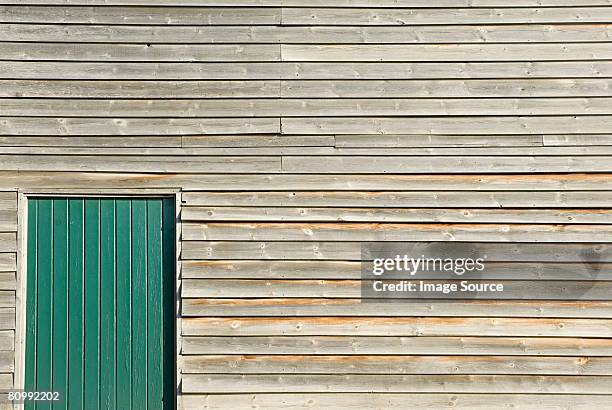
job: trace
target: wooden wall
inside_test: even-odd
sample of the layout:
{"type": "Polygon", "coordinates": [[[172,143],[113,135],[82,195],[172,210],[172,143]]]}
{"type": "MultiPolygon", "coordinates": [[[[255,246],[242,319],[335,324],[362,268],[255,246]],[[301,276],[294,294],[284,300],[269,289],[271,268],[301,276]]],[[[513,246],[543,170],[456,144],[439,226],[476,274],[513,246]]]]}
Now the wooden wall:
{"type": "MultiPolygon", "coordinates": [[[[361,304],[357,298],[361,241],[477,241],[537,243],[593,243],[595,251],[610,257],[612,234],[612,6],[611,0],[1,0],[0,9],[0,191],[0,299],[0,350],[0,373],[12,372],[16,236],[16,190],[179,188],[183,190],[180,386],[184,408],[240,409],[263,408],[603,409],[612,407],[612,302],[519,301],[389,304],[361,304]]],[[[548,276],[558,280],[580,279],[573,270],[558,266],[548,276]]]]}

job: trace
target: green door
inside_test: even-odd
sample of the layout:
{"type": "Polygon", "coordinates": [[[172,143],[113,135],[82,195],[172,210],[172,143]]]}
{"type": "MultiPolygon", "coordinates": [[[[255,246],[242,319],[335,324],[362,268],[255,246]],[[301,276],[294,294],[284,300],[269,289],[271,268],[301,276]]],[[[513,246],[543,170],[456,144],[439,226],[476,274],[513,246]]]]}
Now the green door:
{"type": "Polygon", "coordinates": [[[174,407],[174,220],[174,199],[156,198],[122,199],[92,198],[31,198],[28,202],[28,228],[25,387],[26,391],[59,391],[62,401],[53,404],[42,402],[26,404],[26,408],[97,409],[170,409],[174,407]]]}

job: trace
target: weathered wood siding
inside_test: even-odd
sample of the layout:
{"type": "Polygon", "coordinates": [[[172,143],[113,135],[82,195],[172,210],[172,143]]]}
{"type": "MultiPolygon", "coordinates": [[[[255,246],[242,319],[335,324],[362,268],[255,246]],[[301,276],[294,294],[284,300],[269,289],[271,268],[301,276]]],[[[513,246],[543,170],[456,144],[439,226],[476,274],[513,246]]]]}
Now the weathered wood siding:
{"type": "MultiPolygon", "coordinates": [[[[1,0],[0,9],[0,213],[0,388],[12,384],[15,317],[17,190],[76,191],[86,189],[180,188],[183,192],[179,403],[185,408],[241,409],[260,408],[441,408],[480,409],[501,408],[600,409],[612,407],[612,301],[528,301],[414,302],[409,305],[358,303],[360,241],[514,241],[537,256],[583,241],[605,256],[599,280],[604,291],[612,284],[612,4],[606,0],[1,0]]],[[[508,277],[500,265],[500,277],[513,281],[565,280],[571,288],[585,280],[582,267],[559,260],[508,277]]]]}

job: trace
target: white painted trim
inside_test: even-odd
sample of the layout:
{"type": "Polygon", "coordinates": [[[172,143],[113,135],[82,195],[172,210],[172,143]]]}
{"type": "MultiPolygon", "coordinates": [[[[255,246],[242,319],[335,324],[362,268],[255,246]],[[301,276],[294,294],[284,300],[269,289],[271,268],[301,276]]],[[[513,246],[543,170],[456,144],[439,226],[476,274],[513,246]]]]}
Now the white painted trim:
{"type": "Polygon", "coordinates": [[[175,345],[175,361],[176,365],[175,392],[175,405],[178,410],[182,409],[182,399],[181,395],[182,377],[182,357],[181,353],[182,349],[182,324],[181,313],[182,309],[181,302],[181,279],[182,265],[181,261],[182,241],[181,242],[182,234],[181,209],[182,209],[182,194],[180,191],[176,193],[175,218],[175,236],[176,243],[175,258],[176,264],[175,273],[176,277],[175,286],[175,314],[175,334],[176,338],[175,345]]]}
{"type": "Polygon", "coordinates": [[[27,198],[22,192],[18,192],[18,217],[17,240],[17,261],[16,284],[16,305],[15,312],[16,316],[14,341],[15,345],[14,384],[14,389],[23,389],[25,377],[25,341],[26,319],[25,311],[26,307],[27,269],[27,198]]]}

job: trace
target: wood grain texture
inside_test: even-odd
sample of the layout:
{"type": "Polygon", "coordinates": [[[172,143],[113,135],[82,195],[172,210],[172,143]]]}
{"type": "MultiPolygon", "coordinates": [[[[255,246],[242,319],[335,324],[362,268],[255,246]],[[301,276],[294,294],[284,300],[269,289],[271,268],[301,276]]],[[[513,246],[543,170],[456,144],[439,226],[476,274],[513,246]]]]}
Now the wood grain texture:
{"type": "MultiPolygon", "coordinates": [[[[366,7],[370,6],[383,7],[420,7],[434,8],[439,7],[443,8],[458,7],[534,7],[577,6],[595,6],[610,5],[610,0],[522,0],[518,1],[504,0],[440,0],[435,3],[431,3],[425,0],[310,0],[26,0],[19,3],[26,5],[113,5],[136,6],[148,5],[165,6],[275,6],[301,7],[324,5],[330,7],[366,7]]],[[[12,1],[2,0],[1,4],[14,4],[12,1]]]]}
{"type": "Polygon", "coordinates": [[[92,183],[99,189],[148,188],[174,188],[180,185],[185,191],[214,190],[233,193],[237,190],[254,191],[270,190],[274,191],[309,190],[323,191],[332,189],[340,191],[371,190],[420,190],[433,191],[439,190],[470,191],[502,190],[513,191],[578,191],[582,190],[605,191],[612,190],[612,176],[606,173],[590,174],[584,173],[562,174],[529,174],[505,175],[501,174],[425,175],[356,175],[328,174],[298,175],[266,174],[231,176],[224,174],[166,174],[162,176],[150,173],[132,173],[61,172],[7,171],[0,171],[0,189],[15,189],[16,186],[39,189],[80,189],[92,183]]]}
{"type": "Polygon", "coordinates": [[[268,99],[240,99],[178,100],[174,99],[152,100],[130,100],[124,99],[98,100],[68,99],[64,100],[32,99],[0,99],[0,109],[5,116],[34,116],[55,117],[59,116],[84,117],[177,117],[182,118],[223,117],[318,116],[402,116],[461,115],[567,115],[576,114],[587,115],[612,114],[612,98],[592,98],[523,98],[501,99],[497,98],[409,99],[268,99]]]}
{"type": "Polygon", "coordinates": [[[509,8],[501,9],[479,8],[447,9],[438,8],[424,9],[416,9],[400,8],[396,9],[338,8],[284,8],[281,20],[283,24],[332,25],[412,25],[445,24],[529,23],[568,23],[583,22],[594,23],[598,22],[605,23],[609,22],[611,11],[609,7],[593,7],[589,8],[509,8]]]}
{"type": "Polygon", "coordinates": [[[5,153],[11,152],[8,147],[27,149],[34,146],[40,154],[40,147],[46,147],[45,153],[49,150],[53,151],[54,147],[60,147],[64,150],[79,149],[80,147],[96,149],[109,147],[125,149],[134,148],[168,148],[172,147],[177,148],[181,146],[181,136],[122,136],[118,137],[114,136],[71,136],[67,137],[55,136],[8,136],[0,137],[0,145],[5,153]]]}
{"type": "Polygon", "coordinates": [[[409,356],[387,355],[382,356],[348,355],[339,356],[331,355],[213,355],[185,356],[183,371],[187,373],[209,373],[272,374],[276,373],[297,374],[478,374],[535,374],[600,375],[604,376],[609,375],[612,368],[612,358],[602,357],[546,357],[524,356],[409,356]]]}
{"type": "Polygon", "coordinates": [[[612,223],[612,211],[604,210],[591,212],[580,210],[537,210],[505,209],[497,210],[475,209],[456,209],[388,208],[384,209],[360,208],[312,208],[284,207],[280,208],[272,207],[185,207],[182,212],[183,221],[285,221],[289,222],[302,221],[331,222],[421,222],[425,223],[432,222],[455,223],[459,222],[500,223],[612,223]]]}
{"type": "Polygon", "coordinates": [[[17,205],[17,194],[14,192],[0,192],[0,232],[17,232],[17,218],[18,214],[17,205]]]}
{"type": "Polygon", "coordinates": [[[280,168],[280,157],[269,156],[241,157],[174,157],[160,156],[156,158],[152,157],[145,158],[136,156],[118,156],[113,160],[107,157],[91,156],[65,156],[51,155],[41,156],[37,155],[21,156],[0,155],[0,163],[3,169],[51,171],[81,171],[85,170],[103,172],[139,172],[144,171],[162,173],[177,173],[189,168],[192,172],[218,172],[237,173],[278,172],[280,168]]]}
{"type": "Polygon", "coordinates": [[[219,394],[203,395],[195,394],[183,395],[183,406],[187,409],[199,409],[203,407],[209,409],[226,409],[228,402],[232,403],[232,408],[243,410],[250,409],[254,406],[273,408],[309,409],[313,407],[343,409],[358,409],[371,410],[383,408],[389,409],[422,408],[439,409],[449,407],[462,410],[487,410],[494,406],[501,409],[528,409],[533,410],[545,408],[560,408],[567,407],[578,410],[589,410],[594,407],[603,408],[609,403],[611,396],[605,395],[558,395],[536,394],[500,394],[488,395],[484,398],[478,394],[446,394],[442,393],[430,394],[406,393],[402,394],[374,393],[356,393],[290,394],[284,393],[268,394],[219,394]]]}
{"type": "MultiPolygon", "coordinates": [[[[183,279],[182,284],[181,297],[186,298],[265,298],[269,297],[290,298],[305,298],[309,297],[326,298],[360,298],[364,293],[362,287],[372,288],[375,280],[240,280],[236,279],[230,280],[183,279]]],[[[496,280],[495,283],[503,285],[503,294],[495,295],[488,293],[472,296],[477,299],[489,299],[493,297],[497,300],[573,300],[578,298],[585,301],[612,301],[612,283],[600,281],[567,281],[561,280],[535,281],[513,280],[496,280]]],[[[426,297],[443,298],[433,292],[424,292],[416,296],[387,292],[379,295],[389,299],[394,298],[396,302],[408,302],[426,297]]],[[[429,274],[424,282],[433,284],[450,283],[459,284],[459,280],[450,281],[446,278],[439,278],[430,280],[429,274]]],[[[461,295],[449,295],[447,299],[466,299],[466,294],[461,295]]],[[[489,283],[494,279],[487,274],[482,282],[489,283]]],[[[461,279],[469,280],[471,277],[462,277],[461,279]]]]}
{"type": "Polygon", "coordinates": [[[0,235],[0,252],[8,252],[12,253],[16,252],[17,248],[17,240],[16,233],[6,232],[2,232],[0,235]]]}
{"type": "Polygon", "coordinates": [[[367,62],[324,62],[298,63],[294,62],[240,63],[174,63],[168,62],[135,64],[126,62],[66,62],[0,61],[0,79],[37,80],[198,80],[289,80],[293,79],[324,80],[339,80],[362,79],[380,80],[431,79],[485,79],[498,78],[502,79],[551,78],[603,78],[612,76],[612,62],[606,61],[504,62],[463,62],[433,63],[419,62],[415,63],[367,62]]]}
{"type": "Polygon", "coordinates": [[[106,135],[166,135],[243,133],[248,134],[280,132],[279,118],[238,118],[234,119],[224,118],[207,119],[203,118],[191,119],[169,118],[144,119],[140,118],[93,118],[89,119],[49,117],[45,118],[31,117],[1,117],[0,122],[0,135],[98,135],[102,132],[106,135]]]}
{"type": "MultiPolygon", "coordinates": [[[[522,0],[518,1],[502,0],[440,0],[435,3],[431,3],[425,0],[303,0],[26,0],[19,3],[25,5],[112,5],[135,6],[149,5],[162,6],[262,6],[273,6],[304,7],[308,6],[349,7],[366,7],[370,6],[383,7],[414,7],[418,8],[425,7],[429,8],[474,7],[524,7],[587,6],[595,6],[610,5],[610,0],[522,0]]],[[[2,0],[0,4],[14,4],[12,1],[2,0]]]]}
{"type": "Polygon", "coordinates": [[[250,240],[261,241],[353,241],[374,242],[397,241],[421,241],[425,242],[446,241],[513,242],[523,241],[528,242],[609,242],[609,238],[612,233],[612,226],[606,225],[488,224],[465,224],[357,223],[221,223],[212,222],[208,223],[184,223],[182,229],[184,241],[227,241],[231,240],[242,241],[250,240]]]}
{"type": "Polygon", "coordinates": [[[389,318],[351,317],[306,317],[302,318],[280,317],[278,318],[184,318],[182,322],[182,335],[189,336],[269,336],[275,335],[292,336],[315,336],[319,335],[334,336],[494,336],[513,337],[517,336],[532,337],[609,337],[612,333],[612,319],[575,319],[567,318],[559,319],[527,318],[464,318],[458,317],[430,318],[398,317],[389,318]]]}
{"type": "Polygon", "coordinates": [[[59,98],[96,98],[100,99],[113,98],[144,98],[159,99],[182,98],[259,98],[280,97],[280,81],[167,81],[85,81],[47,80],[33,80],[0,80],[0,96],[12,98],[16,97],[31,98],[39,97],[46,98],[50,97],[59,98]]]}
{"type": "Polygon", "coordinates": [[[0,271],[5,272],[11,272],[16,271],[16,253],[11,253],[4,252],[0,253],[0,271]]]}
{"type": "MultiPolygon", "coordinates": [[[[581,24],[481,25],[412,26],[408,27],[396,26],[244,26],[240,25],[230,26],[108,26],[102,25],[18,24],[0,23],[0,37],[6,41],[48,41],[70,43],[74,41],[108,43],[106,42],[155,44],[166,43],[197,44],[215,43],[312,44],[340,44],[361,43],[365,44],[472,43],[591,42],[608,41],[612,35],[612,26],[608,24],[586,25],[581,24]]],[[[430,7],[436,7],[440,1],[426,5],[430,7]]],[[[376,6],[381,7],[381,2],[376,2],[376,6]]],[[[103,4],[110,4],[108,0],[103,4]]]]}
{"type": "Polygon", "coordinates": [[[605,96],[612,88],[612,81],[607,79],[511,79],[489,80],[478,79],[460,80],[398,80],[394,79],[382,80],[350,80],[323,80],[313,81],[289,80],[281,82],[281,93],[284,98],[372,98],[376,97],[385,99],[410,97],[415,98],[438,97],[442,98],[483,97],[569,97],[576,95],[585,96],[605,96]]]}
{"type": "MultiPolygon", "coordinates": [[[[282,61],[522,61],[527,60],[531,61],[580,60],[592,60],[607,59],[612,53],[612,46],[606,43],[588,44],[536,44],[490,44],[474,45],[470,44],[438,45],[295,45],[281,45],[282,61]]],[[[0,51],[3,48],[0,42],[0,51]]]]}
{"type": "Polygon", "coordinates": [[[55,6],[41,7],[15,6],[0,6],[0,22],[17,23],[72,23],[148,25],[155,24],[186,25],[201,24],[206,25],[229,24],[243,24],[247,25],[262,24],[280,24],[280,8],[255,8],[227,7],[215,8],[163,7],[118,7],[112,6],[104,7],[94,6],[86,7],[82,6],[66,7],[55,6]]]}
{"type": "MultiPolygon", "coordinates": [[[[281,260],[285,259],[300,260],[341,260],[360,261],[362,257],[361,252],[361,242],[339,241],[236,241],[184,241],[182,245],[182,255],[184,259],[203,260],[281,260]]],[[[480,246],[474,244],[474,249],[478,249],[488,255],[489,261],[510,262],[607,262],[612,262],[612,247],[606,243],[581,244],[573,243],[564,243],[560,244],[550,243],[483,242],[480,246]]],[[[451,242],[447,247],[452,248],[456,246],[451,242]]],[[[436,245],[438,251],[442,251],[443,247],[436,245]]]]}
{"type": "MultiPolygon", "coordinates": [[[[22,43],[0,42],[0,55],[7,60],[63,61],[129,61],[133,62],[160,61],[181,61],[190,62],[205,61],[209,62],[246,61],[280,61],[280,47],[276,45],[187,45],[145,44],[93,44],[71,43],[31,43],[25,50],[22,43]]],[[[603,50],[592,50],[597,53],[603,50]]]]}
{"type": "MultiPolygon", "coordinates": [[[[280,280],[295,279],[306,280],[325,280],[334,279],[357,280],[361,278],[361,262],[339,261],[245,261],[223,260],[213,261],[191,260],[183,260],[181,274],[183,279],[241,279],[260,280],[265,283],[269,279],[280,280]]],[[[535,281],[540,280],[612,280],[612,264],[606,263],[565,262],[561,263],[549,262],[489,262],[487,264],[487,277],[498,279],[510,279],[535,281]],[[594,275],[592,269],[598,273],[594,275]]],[[[441,278],[445,274],[433,271],[428,274],[434,279],[441,278]]],[[[479,277],[466,272],[464,278],[479,277]]],[[[393,275],[390,271],[386,275],[393,275]]]]}
{"type": "Polygon", "coordinates": [[[17,191],[60,195],[180,192],[177,301],[177,383],[181,408],[333,408],[584,409],[609,408],[612,348],[612,302],[608,300],[612,281],[612,47],[612,0],[69,0],[0,1],[0,330],[0,388],[19,381],[20,306],[17,191]],[[526,300],[419,300],[406,304],[360,299],[362,243],[418,245],[424,255],[455,250],[464,241],[488,257],[486,277],[512,286],[507,296],[526,300]],[[594,300],[546,300],[547,296],[577,291],[594,300]]]}
{"type": "MultiPolygon", "coordinates": [[[[606,208],[606,204],[612,200],[612,193],[605,191],[549,191],[533,192],[511,191],[491,191],[486,189],[481,191],[476,190],[468,192],[458,191],[345,191],[341,192],[327,191],[251,192],[218,192],[204,191],[186,192],[183,196],[186,205],[184,217],[187,221],[195,210],[190,207],[213,206],[223,207],[220,211],[230,211],[232,206],[251,207],[275,207],[269,212],[292,212],[290,207],[334,207],[326,212],[341,214],[342,210],[337,208],[352,206],[358,208],[427,208],[420,212],[434,212],[429,208],[471,208],[470,212],[482,212],[473,208],[496,208],[502,217],[505,208],[579,208],[584,217],[589,213],[583,208],[606,208]]],[[[214,219],[214,215],[208,215],[209,219],[214,219]]],[[[410,212],[408,209],[397,212],[410,212]]],[[[263,218],[266,214],[258,214],[263,218]]],[[[607,213],[602,210],[602,216],[607,213]]],[[[231,221],[236,218],[226,218],[231,221]]]]}
{"type": "Polygon", "coordinates": [[[569,301],[482,301],[474,300],[451,303],[435,301],[412,301],[408,303],[376,303],[372,300],[362,304],[362,299],[331,298],[312,298],[224,298],[216,299],[188,298],[182,300],[182,313],[184,317],[236,317],[323,316],[327,315],[339,317],[346,316],[392,317],[400,315],[432,316],[524,317],[595,318],[608,318],[612,309],[610,302],[598,301],[575,302],[569,301]]]}
{"type": "Polygon", "coordinates": [[[284,389],[302,393],[341,392],[385,392],[389,393],[424,392],[437,393],[441,392],[466,393],[544,393],[571,394],[609,394],[609,384],[612,380],[611,376],[567,376],[477,375],[401,375],[378,375],[374,377],[367,375],[297,375],[285,374],[263,375],[216,375],[212,378],[210,374],[183,374],[183,391],[187,393],[227,393],[278,392],[284,389]]]}
{"type": "Polygon", "coordinates": [[[449,134],[454,133],[477,134],[505,134],[532,133],[536,134],[549,133],[559,134],[568,133],[606,133],[612,125],[612,116],[603,116],[513,116],[500,117],[474,116],[470,118],[447,118],[441,117],[415,118],[407,121],[403,118],[376,117],[372,118],[348,117],[290,117],[281,119],[283,131],[292,134],[449,134]]]}

